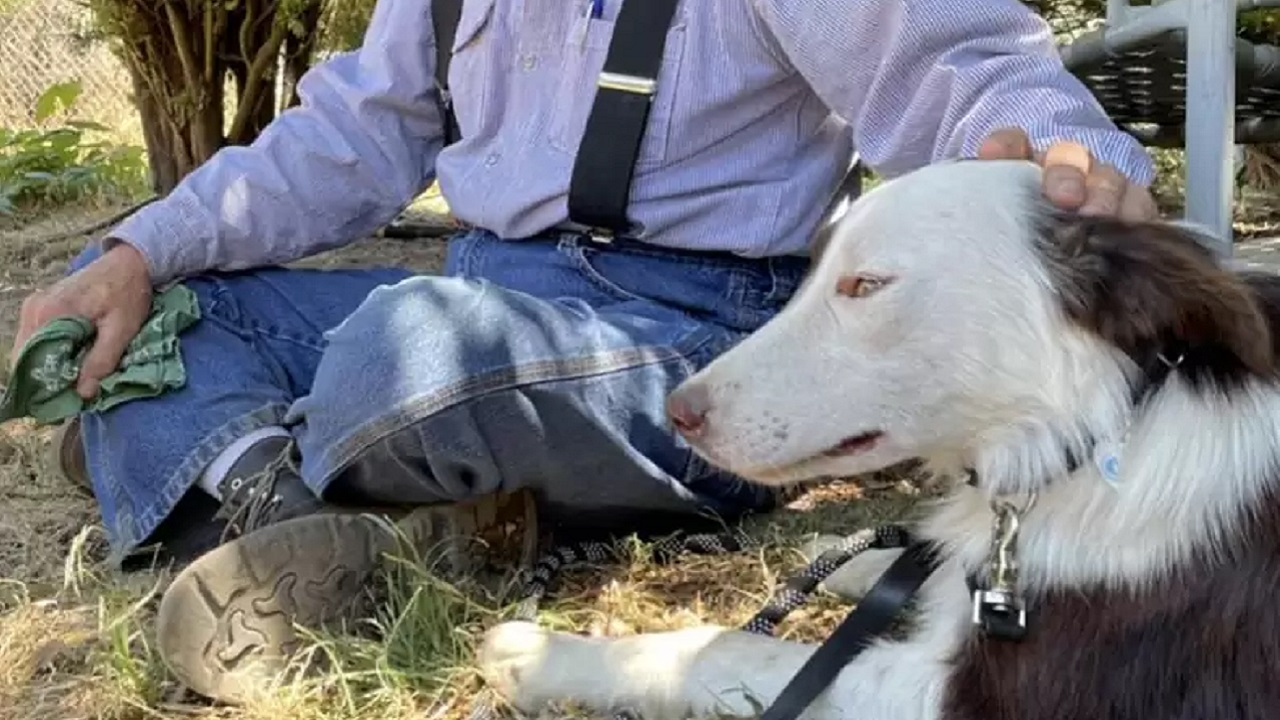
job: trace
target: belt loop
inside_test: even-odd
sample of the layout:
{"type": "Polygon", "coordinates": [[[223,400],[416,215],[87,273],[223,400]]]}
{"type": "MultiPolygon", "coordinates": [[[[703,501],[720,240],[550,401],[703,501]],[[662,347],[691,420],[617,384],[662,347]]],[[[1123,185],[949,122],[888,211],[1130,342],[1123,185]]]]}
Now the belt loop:
{"type": "Polygon", "coordinates": [[[578,239],[574,234],[561,232],[556,234],[556,247],[563,252],[571,251],[577,248],[578,244],[578,239]]]}
{"type": "Polygon", "coordinates": [[[776,262],[776,257],[771,256],[767,258],[766,267],[770,281],[770,288],[765,297],[765,301],[770,303],[774,302],[779,292],[780,281],[779,272],[776,262]]]}

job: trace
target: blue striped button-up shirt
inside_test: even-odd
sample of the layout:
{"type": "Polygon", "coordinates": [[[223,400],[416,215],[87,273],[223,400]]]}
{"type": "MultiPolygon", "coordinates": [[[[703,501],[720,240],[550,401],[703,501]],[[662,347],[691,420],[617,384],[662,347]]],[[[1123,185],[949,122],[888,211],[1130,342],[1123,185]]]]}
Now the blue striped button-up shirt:
{"type": "MultiPolygon", "coordinates": [[[[873,169],[890,176],[945,158],[972,155],[988,132],[1003,126],[1024,127],[1039,148],[1056,139],[1075,139],[1140,183],[1150,183],[1154,169],[1144,149],[1112,125],[1087,90],[1063,69],[1046,24],[1015,0],[700,0],[680,3],[668,37],[655,98],[636,169],[630,211],[643,239],[663,246],[725,250],[751,256],[802,252],[832,189],[857,153],[873,169]]],[[[593,18],[590,0],[465,0],[449,77],[463,140],[442,150],[442,125],[433,81],[435,51],[429,0],[379,0],[362,48],[318,64],[300,83],[301,105],[277,118],[250,147],[225,147],[163,200],[138,211],[112,233],[142,250],[157,283],[210,269],[237,269],[293,260],[354,241],[390,220],[435,177],[458,218],[510,238],[527,237],[566,221],[569,177],[622,0],[604,0],[603,14],[593,18]]]]}

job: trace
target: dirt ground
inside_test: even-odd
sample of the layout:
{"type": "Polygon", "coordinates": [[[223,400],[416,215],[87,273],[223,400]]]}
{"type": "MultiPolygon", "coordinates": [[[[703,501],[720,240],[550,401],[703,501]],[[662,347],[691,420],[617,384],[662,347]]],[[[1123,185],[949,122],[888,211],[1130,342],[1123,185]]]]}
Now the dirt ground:
{"type": "MultiPolygon", "coordinates": [[[[165,569],[121,575],[103,566],[104,550],[93,499],[56,476],[47,460],[50,429],[11,422],[0,428],[0,720],[126,719],[195,717],[324,720],[371,718],[465,718],[480,688],[469,661],[476,636],[497,617],[501,605],[484,586],[448,585],[422,568],[408,567],[388,579],[382,603],[360,628],[316,635],[310,649],[328,658],[333,669],[322,677],[285,690],[265,703],[246,708],[215,708],[186,692],[172,679],[155,652],[149,620],[169,574],[165,569]]],[[[770,517],[747,526],[760,547],[733,555],[689,557],[667,567],[652,564],[641,546],[620,564],[570,573],[543,614],[545,622],[582,632],[618,634],[678,627],[704,622],[741,623],[756,611],[779,581],[803,563],[797,549],[816,532],[845,534],[878,522],[906,517],[921,508],[921,480],[905,470],[815,487],[770,517]]],[[[0,346],[9,349],[21,301],[31,290],[55,279],[88,238],[73,232],[120,210],[122,206],[60,211],[21,226],[0,226],[0,346]]],[[[437,240],[370,240],[299,264],[309,266],[361,266],[392,264],[434,273],[441,267],[443,244],[437,240]]],[[[814,639],[831,628],[846,609],[830,597],[818,596],[783,626],[782,635],[814,639]]],[[[1249,237],[1280,234],[1275,218],[1276,203],[1254,200],[1237,228],[1249,237]]],[[[578,716],[571,708],[563,708],[556,717],[578,716]]]]}

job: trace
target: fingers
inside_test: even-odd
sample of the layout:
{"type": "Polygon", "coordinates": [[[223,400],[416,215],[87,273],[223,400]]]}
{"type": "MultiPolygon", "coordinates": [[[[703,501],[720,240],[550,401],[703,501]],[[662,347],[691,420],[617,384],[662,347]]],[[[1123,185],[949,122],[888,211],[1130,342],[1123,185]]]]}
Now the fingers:
{"type": "Polygon", "coordinates": [[[1128,194],[1129,184],[1127,180],[1119,171],[1108,165],[1100,165],[1086,177],[1087,198],[1079,211],[1082,215],[1099,216],[1119,216],[1125,196],[1128,194]]]}
{"type": "Polygon", "coordinates": [[[50,301],[49,295],[46,290],[38,290],[31,293],[23,302],[20,310],[19,325],[9,356],[9,364],[10,368],[16,363],[20,350],[39,328],[61,313],[61,305],[50,301]]]}
{"type": "Polygon", "coordinates": [[[68,316],[81,317],[93,323],[97,329],[90,348],[82,362],[76,385],[76,392],[88,401],[97,395],[101,380],[115,371],[129,343],[142,325],[150,311],[152,290],[145,263],[139,254],[114,250],[46,289],[33,292],[23,303],[15,345],[11,354],[11,363],[16,360],[21,349],[39,329],[57,317],[68,316]]]}
{"type": "Polygon", "coordinates": [[[1042,152],[1036,152],[1026,132],[1016,128],[1003,128],[992,132],[981,145],[977,154],[978,159],[1030,159],[1043,167],[1042,186],[1046,198],[1057,207],[1078,212],[1082,215],[1114,217],[1124,220],[1138,222],[1156,219],[1160,213],[1148,189],[1132,183],[1115,166],[1097,161],[1083,144],[1071,141],[1057,141],[1042,152]]]}
{"type": "Polygon", "coordinates": [[[991,133],[979,148],[977,155],[978,159],[988,160],[1005,159],[1014,159],[1031,160],[1033,156],[1033,149],[1028,135],[1022,130],[1018,128],[1004,128],[991,133]]]}
{"type": "Polygon", "coordinates": [[[1082,145],[1072,142],[1058,142],[1049,147],[1045,152],[1041,163],[1044,169],[1043,176],[1043,191],[1051,202],[1064,209],[1077,210],[1081,209],[1089,198],[1088,179],[1094,169],[1091,153],[1082,145]]]}
{"type": "Polygon", "coordinates": [[[82,363],[79,377],[77,381],[77,393],[86,400],[90,400],[97,395],[101,380],[116,369],[134,333],[118,314],[113,313],[102,318],[97,324],[97,334],[82,363]]]}

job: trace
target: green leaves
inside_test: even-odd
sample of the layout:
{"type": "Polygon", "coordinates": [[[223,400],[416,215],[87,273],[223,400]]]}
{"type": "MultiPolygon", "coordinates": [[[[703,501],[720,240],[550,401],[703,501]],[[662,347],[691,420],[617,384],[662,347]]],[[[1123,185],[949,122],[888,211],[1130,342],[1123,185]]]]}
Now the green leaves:
{"type": "Polygon", "coordinates": [[[75,80],[55,84],[46,89],[36,101],[34,111],[36,123],[42,123],[61,111],[67,110],[72,106],[82,93],[82,85],[79,80],[75,80]]]}
{"type": "MultiPolygon", "coordinates": [[[[147,165],[142,148],[120,145],[91,137],[89,133],[101,133],[110,129],[100,124],[81,120],[69,120],[51,129],[0,129],[0,216],[13,215],[25,206],[66,202],[111,190],[135,192],[145,188],[147,165]]],[[[33,111],[36,122],[42,123],[70,111],[83,92],[80,81],[69,81],[52,85],[37,99],[33,111]]]]}

